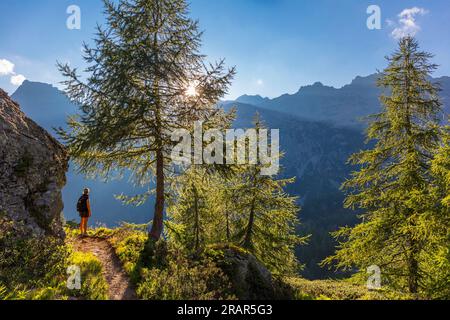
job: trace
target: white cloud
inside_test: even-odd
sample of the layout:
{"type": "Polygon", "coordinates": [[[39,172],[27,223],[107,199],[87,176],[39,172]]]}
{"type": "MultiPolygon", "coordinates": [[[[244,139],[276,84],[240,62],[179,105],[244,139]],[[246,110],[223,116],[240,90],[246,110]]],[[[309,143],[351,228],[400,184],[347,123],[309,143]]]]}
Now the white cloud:
{"type": "Polygon", "coordinates": [[[264,81],[262,79],[258,79],[256,82],[257,85],[260,86],[264,85],[264,81]]]}
{"type": "Polygon", "coordinates": [[[406,36],[410,35],[411,36],[415,36],[421,29],[416,20],[416,16],[423,16],[429,12],[423,8],[414,7],[412,8],[408,8],[403,10],[398,16],[399,19],[397,25],[394,29],[391,34],[395,39],[399,39],[406,36]]]}
{"type": "Polygon", "coordinates": [[[19,74],[18,74],[14,71],[15,67],[14,63],[13,63],[8,60],[4,59],[0,59],[0,76],[11,76],[10,81],[10,83],[14,85],[15,86],[20,86],[26,79],[25,75],[19,74]]]}
{"type": "Polygon", "coordinates": [[[18,86],[22,85],[22,84],[26,79],[23,75],[19,74],[17,75],[13,75],[10,80],[11,84],[16,85],[14,86],[18,86]]]}
{"type": "Polygon", "coordinates": [[[12,74],[14,74],[14,64],[11,62],[5,59],[0,59],[0,76],[4,76],[12,74]]]}

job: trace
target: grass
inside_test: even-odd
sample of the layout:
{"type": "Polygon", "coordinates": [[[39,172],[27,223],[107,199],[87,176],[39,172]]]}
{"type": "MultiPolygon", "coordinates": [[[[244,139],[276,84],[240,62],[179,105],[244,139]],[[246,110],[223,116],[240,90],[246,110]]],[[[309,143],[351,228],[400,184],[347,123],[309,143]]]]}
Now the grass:
{"type": "Polygon", "coordinates": [[[86,300],[108,300],[108,285],[102,274],[102,265],[99,259],[98,259],[91,253],[73,252],[70,258],[70,264],[79,267],[81,271],[81,290],[74,289],[72,290],[67,289],[70,296],[86,300]]]}
{"type": "Polygon", "coordinates": [[[290,277],[288,278],[283,278],[282,280],[284,284],[290,287],[294,299],[299,300],[398,300],[408,299],[410,298],[406,295],[385,289],[377,290],[369,290],[363,285],[355,283],[349,280],[316,280],[312,281],[303,279],[298,277],[290,277]]]}

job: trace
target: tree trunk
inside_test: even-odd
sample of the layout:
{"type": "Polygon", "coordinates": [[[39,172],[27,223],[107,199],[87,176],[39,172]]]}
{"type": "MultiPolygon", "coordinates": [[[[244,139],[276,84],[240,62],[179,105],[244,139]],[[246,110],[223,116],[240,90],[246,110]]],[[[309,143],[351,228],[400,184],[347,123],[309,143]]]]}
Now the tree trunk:
{"type": "Polygon", "coordinates": [[[418,251],[415,245],[414,241],[412,241],[412,249],[410,255],[408,259],[408,288],[410,293],[412,294],[416,294],[418,293],[419,285],[419,266],[417,258],[418,254],[418,251]]]}
{"type": "Polygon", "coordinates": [[[247,249],[251,249],[252,245],[252,239],[253,227],[255,216],[255,198],[254,198],[250,209],[250,213],[249,220],[245,236],[243,244],[243,247],[247,249]]]}
{"type": "Polygon", "coordinates": [[[164,158],[163,154],[161,150],[156,152],[156,200],[152,228],[149,236],[156,241],[160,239],[163,229],[163,216],[165,200],[165,191],[164,162],[164,158]]]}
{"type": "Polygon", "coordinates": [[[418,263],[416,259],[412,258],[409,262],[409,273],[408,282],[409,292],[412,294],[417,294],[418,292],[418,263]]]}
{"type": "Polygon", "coordinates": [[[194,216],[195,222],[195,251],[197,252],[199,251],[200,243],[200,221],[198,203],[198,194],[197,189],[194,184],[193,186],[194,198],[194,210],[195,218],[194,216]]]}
{"type": "Polygon", "coordinates": [[[230,226],[229,217],[228,206],[226,209],[226,233],[227,241],[230,242],[231,238],[230,226]]]}
{"type": "MultiPolygon", "coordinates": [[[[411,67],[411,63],[409,53],[405,58],[404,68],[407,71],[404,76],[405,86],[404,90],[405,110],[405,124],[406,132],[408,139],[408,155],[414,154],[416,150],[415,146],[410,138],[412,137],[412,133],[410,101],[414,98],[410,96],[411,86],[411,78],[414,76],[410,74],[411,67]]],[[[410,245],[411,251],[409,255],[407,263],[408,267],[408,289],[411,294],[418,294],[419,278],[418,253],[416,241],[410,240],[410,245]]],[[[408,168],[411,181],[415,180],[415,169],[410,165],[408,168]]],[[[408,212],[408,216],[412,216],[413,212],[408,212]]],[[[415,226],[414,222],[412,226],[415,226]]]]}

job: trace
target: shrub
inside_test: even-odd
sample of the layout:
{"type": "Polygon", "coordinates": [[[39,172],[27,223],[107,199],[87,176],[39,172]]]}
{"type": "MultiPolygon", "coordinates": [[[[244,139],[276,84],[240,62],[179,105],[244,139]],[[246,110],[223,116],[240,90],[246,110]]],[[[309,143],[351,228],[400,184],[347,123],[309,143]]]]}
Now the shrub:
{"type": "Polygon", "coordinates": [[[24,290],[17,287],[12,289],[8,289],[5,284],[0,283],[0,301],[5,300],[24,300],[26,299],[29,292],[28,290],[24,290]]]}
{"type": "Polygon", "coordinates": [[[131,279],[136,285],[139,298],[147,300],[203,300],[230,299],[235,298],[231,293],[231,285],[229,280],[218,266],[210,259],[205,257],[192,259],[181,249],[174,244],[161,240],[156,243],[148,239],[144,226],[125,224],[120,228],[115,230],[114,235],[109,239],[123,265],[126,272],[130,275],[131,279]]]}
{"type": "Polygon", "coordinates": [[[52,286],[65,277],[66,264],[69,253],[62,239],[51,237],[34,237],[18,231],[21,227],[11,221],[2,220],[0,235],[0,246],[2,249],[0,252],[0,282],[9,289],[19,286],[23,286],[31,288],[40,287],[52,286]]]}
{"type": "Polygon", "coordinates": [[[70,252],[62,239],[50,236],[43,236],[37,237],[29,233],[22,223],[12,221],[5,214],[0,219],[0,269],[0,300],[10,299],[14,300],[55,299],[64,299],[64,282],[66,278],[66,270],[70,252]]]}
{"type": "Polygon", "coordinates": [[[138,286],[137,293],[140,298],[148,300],[209,300],[232,299],[235,297],[231,294],[231,285],[229,280],[222,271],[216,264],[208,260],[204,260],[196,262],[191,261],[180,252],[176,255],[172,252],[168,258],[166,267],[158,268],[143,269],[142,274],[143,279],[138,286]]]}
{"type": "Polygon", "coordinates": [[[115,230],[113,234],[109,239],[110,244],[113,246],[118,257],[121,261],[125,270],[130,277],[132,282],[136,284],[138,283],[141,277],[140,270],[142,269],[145,258],[143,256],[146,243],[148,239],[147,234],[140,230],[136,230],[128,224],[115,230]]]}

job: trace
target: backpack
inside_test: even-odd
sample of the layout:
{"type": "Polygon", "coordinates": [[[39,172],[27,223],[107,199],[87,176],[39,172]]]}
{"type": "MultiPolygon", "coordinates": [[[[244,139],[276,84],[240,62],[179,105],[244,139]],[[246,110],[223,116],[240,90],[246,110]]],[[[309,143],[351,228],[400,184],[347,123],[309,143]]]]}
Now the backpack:
{"type": "Polygon", "coordinates": [[[86,212],[88,211],[87,204],[88,196],[86,195],[82,195],[79,199],[77,203],[77,212],[86,212]]]}

